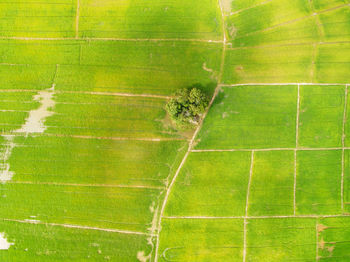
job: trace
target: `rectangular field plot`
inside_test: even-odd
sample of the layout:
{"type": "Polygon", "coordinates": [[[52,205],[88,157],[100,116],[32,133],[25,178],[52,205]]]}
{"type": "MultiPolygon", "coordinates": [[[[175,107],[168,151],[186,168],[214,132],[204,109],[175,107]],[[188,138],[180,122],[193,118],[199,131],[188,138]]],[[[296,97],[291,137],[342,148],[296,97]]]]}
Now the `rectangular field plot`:
{"type": "Polygon", "coordinates": [[[300,18],[307,16],[311,14],[311,10],[308,2],[303,0],[297,0],[293,1],[285,0],[277,0],[272,1],[266,1],[266,3],[262,5],[256,5],[250,8],[245,9],[238,13],[234,13],[227,18],[227,30],[231,39],[244,36],[269,30],[271,28],[276,27],[282,24],[286,24],[291,21],[296,20],[300,20],[300,18]]]}
{"type": "Polygon", "coordinates": [[[348,2],[348,0],[314,0],[313,3],[314,6],[317,11],[330,9],[341,6],[346,5],[348,2]]]}
{"type": "Polygon", "coordinates": [[[51,65],[50,66],[22,65],[18,65],[14,66],[1,64],[0,67],[0,90],[23,89],[35,90],[46,89],[51,87],[55,71],[55,66],[51,65]]]}
{"type": "Polygon", "coordinates": [[[55,0],[54,2],[50,1],[35,1],[31,0],[21,1],[12,1],[6,0],[1,2],[0,11],[2,15],[0,19],[0,36],[34,37],[74,37],[76,9],[76,0],[55,0]]]}
{"type": "Polygon", "coordinates": [[[342,147],[342,130],[345,95],[345,86],[300,86],[300,103],[299,128],[298,145],[301,147],[342,147]]]}
{"type": "Polygon", "coordinates": [[[176,141],[153,142],[139,141],[121,141],[56,137],[18,137],[14,140],[15,146],[9,159],[10,169],[14,174],[13,180],[26,182],[63,183],[112,186],[115,185],[128,185],[157,187],[161,187],[165,186],[169,175],[174,172],[186,149],[186,141],[176,141]]]}
{"type": "Polygon", "coordinates": [[[140,0],[109,1],[80,0],[80,10],[79,35],[83,37],[122,38],[184,38],[220,40],[222,35],[222,25],[220,9],[216,0],[194,0],[190,1],[182,0],[175,1],[165,0],[144,1],[140,0]]]}
{"type": "Polygon", "coordinates": [[[272,148],[295,147],[295,143],[297,100],[297,86],[237,86],[230,88],[223,88],[223,92],[220,92],[204,122],[201,130],[198,136],[199,141],[197,148],[219,149],[242,148],[272,148]]]}
{"type": "Polygon", "coordinates": [[[350,40],[350,29],[349,25],[350,21],[350,10],[349,6],[345,6],[342,8],[333,10],[325,13],[321,13],[319,16],[323,28],[325,40],[330,41],[343,41],[350,40]]]}
{"type": "Polygon", "coordinates": [[[318,233],[318,252],[320,261],[341,262],[346,262],[350,260],[350,256],[349,252],[350,246],[350,217],[338,217],[336,218],[326,218],[318,219],[318,227],[317,225],[318,233]]]}
{"type": "Polygon", "coordinates": [[[225,84],[242,83],[286,83],[307,82],[311,82],[311,78],[313,46],[309,45],[294,46],[272,47],[268,47],[252,49],[228,49],[226,53],[223,81],[225,84]]]}
{"type": "Polygon", "coordinates": [[[297,171],[296,194],[296,210],[297,214],[321,214],[325,215],[341,213],[341,165],[342,154],[341,150],[331,150],[327,151],[297,151],[297,171]]]}
{"type": "Polygon", "coordinates": [[[137,252],[144,252],[145,257],[152,252],[152,246],[148,243],[147,236],[127,234],[72,228],[68,228],[57,226],[13,222],[0,220],[0,230],[4,235],[9,243],[13,243],[8,250],[1,250],[0,257],[0,261],[36,261],[40,262],[53,261],[86,261],[90,260],[97,261],[109,260],[114,261],[137,261],[137,252]]]}
{"type": "Polygon", "coordinates": [[[136,97],[127,97],[108,95],[73,94],[57,94],[54,99],[55,100],[54,115],[46,119],[47,133],[71,135],[81,135],[97,137],[162,138],[181,137],[171,128],[166,126],[164,121],[166,113],[164,108],[166,101],[165,99],[136,97]]]}
{"type": "Polygon", "coordinates": [[[39,103],[33,100],[33,96],[37,93],[33,92],[0,92],[0,132],[4,132],[7,133],[15,130],[20,128],[25,122],[25,119],[29,116],[29,111],[38,107],[39,103]]]}
{"type": "Polygon", "coordinates": [[[248,184],[250,164],[250,152],[218,152],[206,153],[191,153],[181,171],[169,198],[165,212],[168,216],[241,216],[245,215],[246,195],[248,184]]]}
{"type": "Polygon", "coordinates": [[[315,219],[301,218],[285,218],[281,219],[252,219],[248,221],[247,242],[247,257],[246,261],[259,262],[303,261],[315,261],[316,254],[315,219]]]}
{"type": "Polygon", "coordinates": [[[349,83],[350,65],[350,43],[339,43],[337,44],[329,44],[319,45],[318,50],[319,53],[316,60],[316,71],[315,69],[316,82],[323,83],[349,83]]]}
{"type": "Polygon", "coordinates": [[[84,43],[83,41],[59,40],[46,41],[34,40],[0,40],[0,63],[31,65],[45,65],[51,68],[55,68],[56,64],[79,64],[80,45],[84,43]],[[55,66],[48,66],[53,65],[55,66]]]}
{"type": "Polygon", "coordinates": [[[253,173],[251,179],[248,212],[248,216],[271,215],[289,215],[293,214],[293,196],[294,174],[294,151],[271,151],[269,152],[254,152],[254,158],[253,173]]]}
{"type": "Polygon", "coordinates": [[[229,261],[242,261],[243,245],[243,220],[239,219],[217,219],[213,220],[203,219],[162,219],[162,230],[160,234],[160,240],[158,256],[158,261],[220,261],[224,262],[229,261]]]}
{"type": "Polygon", "coordinates": [[[344,153],[344,194],[344,208],[346,212],[350,213],[350,150],[345,150],[344,153]]]}
{"type": "Polygon", "coordinates": [[[143,41],[132,42],[128,41],[123,41],[95,42],[94,41],[82,45],[81,54],[81,66],[60,66],[59,74],[56,83],[57,90],[77,90],[110,91],[117,92],[161,94],[170,95],[177,89],[185,87],[196,83],[200,83],[205,86],[205,90],[209,95],[213,92],[219,73],[222,54],[222,43],[199,43],[168,41],[163,42],[143,41]]]}
{"type": "MultiPolygon", "coordinates": [[[[311,43],[318,42],[320,39],[315,16],[311,16],[311,17],[294,22],[285,24],[265,30],[258,31],[247,34],[241,35],[237,35],[230,41],[231,45],[237,49],[247,47],[252,47],[272,45],[293,44],[301,44],[305,46],[307,43],[311,43]]],[[[234,23],[233,25],[230,27],[234,27],[234,23]]]]}
{"type": "Polygon", "coordinates": [[[107,228],[136,231],[145,232],[152,226],[151,224],[154,214],[154,210],[158,205],[157,201],[161,191],[155,189],[139,188],[119,188],[104,186],[68,186],[41,184],[16,184],[0,184],[0,190],[2,198],[1,211],[1,216],[5,218],[22,220],[27,219],[33,219],[38,220],[44,223],[62,223],[103,228],[107,228]]]}

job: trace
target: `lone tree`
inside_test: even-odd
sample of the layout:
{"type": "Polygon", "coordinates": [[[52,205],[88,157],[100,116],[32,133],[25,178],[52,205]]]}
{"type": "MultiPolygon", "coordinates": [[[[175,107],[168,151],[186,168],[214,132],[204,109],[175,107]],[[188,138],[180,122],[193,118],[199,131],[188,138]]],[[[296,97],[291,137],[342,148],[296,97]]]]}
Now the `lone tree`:
{"type": "Polygon", "coordinates": [[[166,104],[166,109],[170,116],[177,126],[182,128],[187,127],[191,125],[198,125],[201,115],[203,114],[209,103],[208,97],[195,85],[189,88],[180,89],[176,92],[174,97],[166,104]]]}

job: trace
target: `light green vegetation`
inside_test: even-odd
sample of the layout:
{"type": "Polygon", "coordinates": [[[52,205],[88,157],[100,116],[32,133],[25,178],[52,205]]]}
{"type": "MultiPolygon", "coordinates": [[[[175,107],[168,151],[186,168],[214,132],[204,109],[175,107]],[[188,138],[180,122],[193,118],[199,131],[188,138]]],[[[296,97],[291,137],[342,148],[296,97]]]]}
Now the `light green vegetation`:
{"type": "Polygon", "coordinates": [[[227,18],[226,22],[227,26],[227,30],[231,38],[240,37],[250,34],[269,29],[270,28],[282,24],[291,20],[296,20],[309,15],[311,11],[308,1],[300,0],[291,1],[285,0],[274,0],[267,3],[263,5],[259,5],[242,11],[236,14],[233,14],[227,18]]]}
{"type": "Polygon", "coordinates": [[[316,80],[321,83],[349,83],[350,65],[350,44],[346,43],[338,43],[340,44],[324,45],[319,45],[318,50],[319,54],[316,60],[316,70],[315,74],[316,76],[316,80]]]}
{"type": "Polygon", "coordinates": [[[30,71],[40,71],[45,69],[47,70],[51,69],[50,80],[54,76],[54,66],[50,65],[63,64],[79,64],[80,50],[80,44],[84,43],[84,41],[58,40],[43,41],[37,40],[0,40],[0,63],[18,64],[31,65],[43,65],[37,69],[33,69],[30,71]]]}
{"type": "Polygon", "coordinates": [[[148,142],[146,141],[120,141],[93,139],[87,139],[64,137],[19,137],[14,140],[16,146],[13,150],[9,162],[12,170],[15,174],[13,178],[14,181],[37,182],[108,185],[125,185],[163,187],[168,183],[168,176],[173,173],[182,157],[186,148],[186,141],[180,141],[148,142]]]}
{"type": "MultiPolygon", "coordinates": [[[[348,1],[342,0],[327,1],[323,0],[317,1],[306,1],[302,0],[290,1],[286,0],[256,1],[232,1],[230,12],[226,12],[227,16],[225,20],[226,31],[230,42],[227,46],[223,81],[225,84],[242,83],[290,83],[299,82],[348,83],[349,68],[348,41],[350,36],[349,25],[350,11],[348,5],[348,1]]],[[[223,1],[229,6],[229,1],[223,1]]]]}
{"type": "Polygon", "coordinates": [[[11,88],[44,89],[51,86],[55,72],[56,64],[60,64],[55,81],[57,90],[90,91],[101,91],[131,93],[147,93],[163,95],[170,95],[176,90],[197,83],[201,83],[208,94],[212,94],[219,72],[222,50],[222,43],[204,43],[167,41],[163,42],[143,41],[139,42],[129,41],[73,41],[69,40],[53,41],[8,41],[0,40],[0,62],[5,64],[0,65],[0,89],[7,89],[11,88]]]}
{"type": "Polygon", "coordinates": [[[251,180],[248,210],[248,215],[252,216],[263,215],[289,215],[293,214],[293,192],[294,170],[294,151],[271,151],[269,152],[255,152],[254,155],[253,171],[251,180]]]}
{"type": "Polygon", "coordinates": [[[26,0],[16,1],[4,0],[1,4],[0,9],[1,17],[0,22],[2,26],[0,32],[0,36],[40,37],[74,37],[76,5],[76,0],[68,0],[42,1],[26,0]]]}
{"type": "Polygon", "coordinates": [[[348,3],[348,0],[314,0],[314,6],[316,10],[325,10],[340,6],[344,5],[344,4],[348,3]]]}
{"type": "Polygon", "coordinates": [[[196,148],[224,149],[235,148],[261,148],[284,147],[295,147],[295,133],[297,102],[297,86],[239,86],[230,88],[223,88],[223,92],[219,94],[204,122],[203,126],[198,136],[199,142],[196,148]]]}
{"type": "Polygon", "coordinates": [[[242,261],[243,225],[243,221],[239,219],[232,220],[228,219],[206,220],[191,219],[179,220],[163,219],[162,230],[159,251],[159,257],[158,261],[201,261],[205,262],[212,261],[242,261]]]}
{"type": "Polygon", "coordinates": [[[55,114],[47,119],[45,123],[48,127],[47,133],[62,134],[87,135],[97,137],[122,137],[145,138],[174,137],[180,137],[172,127],[166,127],[165,118],[166,114],[164,108],[166,103],[166,99],[137,97],[130,97],[103,95],[77,94],[73,95],[69,94],[57,94],[54,99],[56,103],[53,110],[55,114]]]}
{"type": "Polygon", "coordinates": [[[247,261],[251,261],[258,262],[262,261],[266,262],[295,261],[315,261],[316,254],[315,219],[303,218],[287,218],[283,219],[255,219],[249,220],[247,236],[247,261]]]}
{"type": "Polygon", "coordinates": [[[28,116],[30,110],[34,109],[38,106],[38,102],[33,100],[34,92],[0,92],[0,132],[6,132],[20,128],[23,123],[28,116]]]}
{"type": "Polygon", "coordinates": [[[245,203],[248,184],[250,164],[250,152],[214,152],[212,153],[199,153],[191,154],[187,160],[185,166],[183,167],[170,196],[165,214],[171,216],[243,216],[245,213],[245,203]]]}
{"type": "Polygon", "coordinates": [[[345,86],[300,86],[300,104],[299,127],[299,136],[298,145],[301,147],[342,147],[342,134],[343,116],[345,96],[345,86]]]}
{"type": "Polygon", "coordinates": [[[207,93],[212,93],[219,72],[222,45],[214,43],[167,42],[131,42],[118,41],[114,42],[93,42],[82,45],[81,49],[80,66],[62,66],[57,81],[57,88],[61,90],[81,90],[106,91],[136,93],[149,93],[170,95],[177,89],[199,82],[206,87],[207,93]]]}
{"type": "Polygon", "coordinates": [[[297,165],[296,210],[297,214],[337,214],[341,213],[341,158],[342,160],[341,150],[334,150],[330,151],[297,151],[297,165]]]}
{"type": "Polygon", "coordinates": [[[0,221],[0,232],[5,233],[8,241],[15,244],[7,251],[0,251],[0,261],[11,261],[15,262],[32,261],[34,257],[36,261],[85,261],[89,260],[96,261],[136,261],[137,252],[144,251],[145,257],[151,252],[152,248],[148,242],[147,236],[139,235],[131,235],[93,230],[86,230],[45,225],[24,224],[15,222],[0,221]]]}
{"type": "Polygon", "coordinates": [[[41,184],[0,184],[0,189],[2,201],[1,210],[1,214],[2,218],[15,219],[33,219],[45,222],[68,224],[117,229],[146,232],[150,228],[154,213],[151,207],[156,208],[156,203],[160,195],[160,190],[144,188],[122,188],[103,186],[82,186],[74,185],[70,186],[41,184]]]}
{"type": "Polygon", "coordinates": [[[79,35],[83,37],[122,38],[179,38],[202,39],[220,40],[222,36],[221,14],[216,0],[194,0],[190,1],[182,0],[175,1],[165,0],[144,1],[138,0],[123,1],[89,0],[81,0],[80,23],[80,31],[79,35]]]}
{"type": "Polygon", "coordinates": [[[350,213],[350,151],[348,150],[344,150],[344,209],[348,212],[350,213]]]}
{"type": "Polygon", "coordinates": [[[54,66],[18,65],[15,66],[11,65],[0,65],[0,90],[7,89],[27,89],[31,90],[42,89],[48,88],[52,83],[52,81],[54,74],[54,66]]]}
{"type": "Polygon", "coordinates": [[[342,218],[330,218],[318,219],[318,250],[320,261],[331,261],[344,262],[349,261],[350,257],[349,252],[350,244],[349,240],[350,236],[350,220],[347,216],[342,218]]]}
{"type": "Polygon", "coordinates": [[[293,46],[271,47],[252,49],[228,49],[226,54],[223,81],[225,84],[240,83],[278,83],[311,82],[312,59],[313,47],[308,45],[307,46],[301,45],[303,46],[293,46]]]}

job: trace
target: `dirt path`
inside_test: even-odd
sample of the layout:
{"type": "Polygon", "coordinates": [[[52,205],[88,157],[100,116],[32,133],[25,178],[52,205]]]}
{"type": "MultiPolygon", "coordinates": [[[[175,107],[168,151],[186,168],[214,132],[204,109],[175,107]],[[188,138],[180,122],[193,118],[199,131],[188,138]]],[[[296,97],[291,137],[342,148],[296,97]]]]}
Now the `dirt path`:
{"type": "Polygon", "coordinates": [[[12,40],[33,41],[59,41],[70,40],[91,41],[114,41],[135,42],[177,42],[175,41],[182,42],[195,42],[216,43],[221,43],[224,41],[218,40],[193,39],[172,38],[164,39],[160,38],[148,39],[136,38],[132,39],[122,38],[99,38],[77,37],[79,38],[73,37],[54,37],[50,38],[40,37],[10,37],[2,36],[1,35],[0,40],[12,40]]]}
{"type": "Polygon", "coordinates": [[[94,230],[101,231],[118,233],[127,234],[143,235],[150,236],[150,234],[142,232],[130,231],[126,230],[112,229],[95,227],[83,226],[68,224],[48,223],[43,222],[36,220],[26,220],[10,219],[2,218],[2,220],[7,221],[22,223],[33,224],[39,224],[49,226],[58,226],[68,228],[73,228],[87,230],[94,230]]]}
{"type": "Polygon", "coordinates": [[[149,189],[156,189],[160,190],[164,189],[164,187],[156,186],[134,185],[123,185],[103,184],[89,184],[69,183],[49,182],[41,182],[23,181],[8,181],[9,184],[21,184],[40,185],[47,185],[64,186],[68,186],[87,187],[97,187],[116,188],[130,188],[149,189]]]}
{"type": "Polygon", "coordinates": [[[220,0],[218,2],[221,11],[222,21],[223,39],[222,44],[223,42],[223,47],[221,59],[220,70],[218,80],[218,84],[215,90],[207,109],[203,115],[189,143],[187,152],[185,154],[170,184],[167,189],[160,211],[160,215],[157,226],[158,230],[157,231],[157,236],[155,252],[155,262],[159,261],[158,260],[159,241],[159,237],[161,230],[161,224],[167,202],[172,188],[183,166],[186,161],[188,156],[193,148],[195,141],[195,139],[202,126],[203,122],[211,107],[220,89],[220,85],[222,78],[225,60],[226,44],[226,33],[224,21],[224,14],[222,6],[220,0]]]}

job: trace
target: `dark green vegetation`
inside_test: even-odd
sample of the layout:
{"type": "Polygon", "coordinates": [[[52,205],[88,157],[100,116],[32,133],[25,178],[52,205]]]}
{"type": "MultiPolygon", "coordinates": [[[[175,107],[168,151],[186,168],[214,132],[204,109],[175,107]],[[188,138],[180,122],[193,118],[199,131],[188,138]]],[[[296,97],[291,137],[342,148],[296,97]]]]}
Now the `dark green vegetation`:
{"type": "Polygon", "coordinates": [[[350,191],[349,115],[350,105],[348,90],[350,70],[349,0],[221,0],[150,0],[54,0],[3,0],[0,4],[0,180],[0,242],[12,243],[7,250],[0,250],[1,261],[169,261],[345,261],[349,261],[350,191]],[[207,96],[217,95],[196,137],[192,133],[177,132],[166,116],[165,106],[175,90],[187,87],[198,82],[207,96]]]}
{"type": "Polygon", "coordinates": [[[179,127],[184,127],[191,124],[193,125],[197,125],[201,117],[205,110],[208,106],[209,102],[208,98],[198,87],[194,86],[193,87],[181,89],[176,92],[173,98],[172,97],[165,107],[172,121],[179,127]]]}

